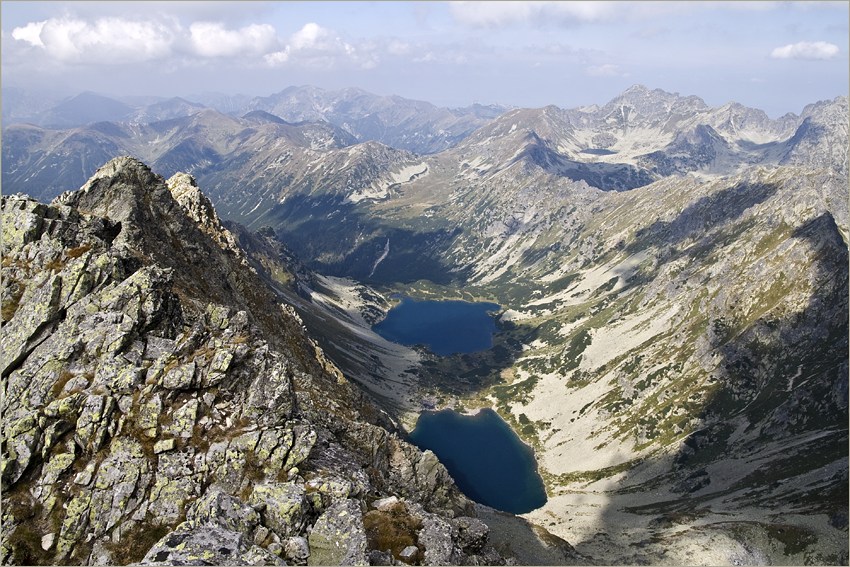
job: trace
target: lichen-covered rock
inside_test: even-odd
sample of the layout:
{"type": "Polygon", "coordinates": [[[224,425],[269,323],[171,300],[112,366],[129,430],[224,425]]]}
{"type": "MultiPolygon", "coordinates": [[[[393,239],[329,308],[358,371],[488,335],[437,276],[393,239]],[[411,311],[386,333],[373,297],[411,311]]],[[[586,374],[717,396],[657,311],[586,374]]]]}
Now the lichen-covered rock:
{"type": "Polygon", "coordinates": [[[151,480],[150,470],[151,464],[147,459],[140,443],[134,439],[121,437],[112,441],[109,454],[100,465],[95,478],[91,498],[89,514],[91,531],[95,536],[100,536],[113,528],[124,518],[132,514],[142,504],[151,480]]]}
{"type": "Polygon", "coordinates": [[[157,393],[138,405],[138,413],[136,417],[136,426],[141,429],[145,436],[152,438],[156,438],[158,431],[158,425],[163,406],[160,395],[157,393]]]}
{"type": "MultiPolygon", "coordinates": [[[[202,476],[195,471],[194,450],[190,447],[180,451],[161,451],[157,458],[157,467],[154,480],[147,500],[148,506],[145,512],[151,514],[156,524],[172,525],[176,523],[184,516],[187,504],[199,495],[202,476]]],[[[156,444],[153,451],[156,453],[156,444]]]]}
{"type": "Polygon", "coordinates": [[[165,371],[161,379],[161,383],[163,387],[174,390],[188,389],[193,387],[195,380],[196,365],[193,361],[175,367],[165,371]]]}
{"type": "Polygon", "coordinates": [[[257,511],[249,505],[217,488],[213,487],[192,504],[186,515],[188,526],[198,526],[204,524],[217,525],[228,530],[240,533],[247,537],[252,535],[259,524],[261,519],[257,511]]]}
{"type": "Polygon", "coordinates": [[[89,510],[91,502],[91,492],[87,491],[82,491],[68,502],[62,522],[57,548],[58,557],[62,559],[66,558],[73,548],[76,545],[84,540],[83,536],[86,532],[89,522],[89,510]]]}
{"type": "Polygon", "coordinates": [[[368,565],[368,560],[366,556],[367,542],[360,505],[357,501],[349,499],[337,502],[329,508],[318,518],[308,538],[310,548],[309,565],[368,565]]]}
{"type": "Polygon", "coordinates": [[[112,414],[116,406],[115,400],[109,396],[90,395],[84,402],[75,427],[75,440],[82,450],[89,454],[97,452],[105,443],[110,430],[112,414]]]}
{"type": "Polygon", "coordinates": [[[163,439],[155,443],[153,447],[153,451],[157,454],[169,451],[174,449],[175,445],[175,441],[172,437],[172,439],[163,439]]]}
{"type": "Polygon", "coordinates": [[[314,509],[320,512],[323,511],[335,501],[349,498],[352,494],[354,490],[352,483],[344,479],[330,476],[321,475],[311,479],[305,483],[305,487],[308,493],[308,497],[314,509]]]}
{"type": "Polygon", "coordinates": [[[193,434],[194,427],[198,418],[199,402],[197,399],[190,399],[185,403],[171,413],[171,423],[162,428],[163,433],[186,439],[191,438],[193,434]]]}
{"type": "Polygon", "coordinates": [[[248,258],[188,177],[178,176],[168,185],[137,160],[123,156],[105,165],[83,188],[44,205],[20,196],[2,196],[3,232],[0,287],[4,339],[0,344],[3,383],[2,528],[0,558],[4,563],[103,564],[143,562],[149,564],[367,564],[368,544],[361,511],[367,500],[403,496],[422,513],[450,516],[464,509],[466,503],[440,464],[376,424],[362,422],[362,416],[381,416],[307,337],[302,322],[248,264],[248,258]]]}
{"type": "Polygon", "coordinates": [[[263,523],[282,537],[299,534],[304,526],[309,512],[309,506],[305,497],[305,491],[302,486],[291,483],[275,483],[255,485],[249,501],[253,504],[259,504],[264,506],[263,515],[263,523]]]}
{"type": "Polygon", "coordinates": [[[2,225],[2,239],[4,252],[21,249],[24,245],[37,239],[41,232],[47,207],[43,204],[27,197],[16,197],[5,209],[4,221],[2,225]]]}
{"type": "Polygon", "coordinates": [[[43,466],[41,476],[38,480],[33,490],[33,496],[39,500],[47,509],[52,509],[55,504],[56,498],[54,492],[54,488],[60,476],[68,470],[74,463],[76,459],[76,454],[69,452],[54,454],[43,466]]]}
{"type": "Polygon", "coordinates": [[[8,447],[3,457],[1,466],[4,487],[12,485],[19,480],[28,466],[34,454],[38,452],[41,442],[41,430],[38,425],[38,420],[34,415],[30,415],[8,424],[6,431],[8,447]]]}
{"type": "Polygon", "coordinates": [[[444,565],[457,564],[460,558],[455,543],[457,536],[456,528],[447,520],[431,514],[425,514],[422,521],[423,525],[418,540],[420,545],[424,546],[424,565],[444,565]]]}
{"type": "Polygon", "coordinates": [[[283,555],[288,562],[295,565],[306,565],[310,555],[310,551],[308,542],[306,538],[298,536],[292,536],[283,541],[283,555]]]}
{"type": "Polygon", "coordinates": [[[194,527],[185,524],[163,538],[153,546],[141,561],[142,565],[285,565],[285,562],[269,552],[250,543],[242,533],[231,531],[219,526],[206,524],[194,527]]]}

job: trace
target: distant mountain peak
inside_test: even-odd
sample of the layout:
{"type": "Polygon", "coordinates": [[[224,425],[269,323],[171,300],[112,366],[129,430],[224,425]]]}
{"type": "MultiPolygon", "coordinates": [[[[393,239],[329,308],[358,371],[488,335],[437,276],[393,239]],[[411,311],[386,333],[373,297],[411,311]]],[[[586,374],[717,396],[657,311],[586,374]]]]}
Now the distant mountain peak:
{"type": "Polygon", "coordinates": [[[273,114],[262,110],[253,110],[243,115],[242,118],[247,120],[263,122],[272,122],[278,124],[289,124],[288,122],[273,114]]]}
{"type": "MultiPolygon", "coordinates": [[[[622,95],[633,93],[643,93],[650,92],[649,88],[642,84],[634,84],[623,91],[622,95]]],[[[659,88],[654,90],[660,90],[659,88]]]]}

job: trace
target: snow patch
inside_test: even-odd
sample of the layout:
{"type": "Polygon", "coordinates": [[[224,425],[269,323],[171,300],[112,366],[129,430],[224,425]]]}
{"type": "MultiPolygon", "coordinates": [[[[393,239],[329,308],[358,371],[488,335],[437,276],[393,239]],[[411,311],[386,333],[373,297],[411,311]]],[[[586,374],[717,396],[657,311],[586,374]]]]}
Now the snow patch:
{"type": "Polygon", "coordinates": [[[356,203],[366,199],[379,200],[389,197],[389,191],[391,187],[407,183],[424,176],[430,172],[427,164],[423,162],[418,164],[403,167],[399,172],[390,172],[389,177],[373,182],[370,186],[354,192],[348,195],[347,200],[351,202],[356,203]]]}
{"type": "Polygon", "coordinates": [[[372,277],[375,271],[378,266],[388,255],[390,248],[390,240],[391,239],[387,238],[383,252],[379,258],[375,261],[369,274],[367,277],[372,277]]]}

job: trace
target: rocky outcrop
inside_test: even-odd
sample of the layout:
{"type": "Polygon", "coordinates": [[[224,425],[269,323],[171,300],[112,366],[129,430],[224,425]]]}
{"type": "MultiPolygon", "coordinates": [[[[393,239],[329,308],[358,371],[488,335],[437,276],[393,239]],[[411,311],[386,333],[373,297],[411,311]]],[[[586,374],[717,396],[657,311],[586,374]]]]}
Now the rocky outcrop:
{"type": "Polygon", "coordinates": [[[6,563],[127,564],[298,564],[367,563],[376,556],[387,562],[505,562],[486,542],[486,527],[472,519],[473,509],[432,453],[423,454],[380,425],[386,421],[322,354],[290,307],[282,306],[245,261],[245,256],[189,176],[177,175],[167,183],[138,161],[124,157],[109,162],[78,192],[63,194],[48,206],[23,196],[3,196],[2,290],[3,358],[2,561],[6,563]],[[369,521],[370,503],[391,497],[412,515],[409,550],[380,547],[381,530],[369,521]]]}

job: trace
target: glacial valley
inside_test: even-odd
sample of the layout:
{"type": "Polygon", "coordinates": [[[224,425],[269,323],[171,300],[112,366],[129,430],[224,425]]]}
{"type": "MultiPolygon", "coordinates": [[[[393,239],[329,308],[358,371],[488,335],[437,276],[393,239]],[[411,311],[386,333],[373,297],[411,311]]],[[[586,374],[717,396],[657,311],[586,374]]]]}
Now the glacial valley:
{"type": "MultiPolygon", "coordinates": [[[[714,109],[699,99],[635,85],[601,107],[443,110],[353,90],[297,89],[255,101],[230,114],[195,103],[137,109],[131,118],[74,125],[4,124],[2,170],[4,193],[3,328],[11,350],[4,358],[5,414],[15,420],[4,454],[4,499],[23,509],[24,485],[38,493],[39,506],[66,508],[63,517],[45,511],[38,521],[57,523],[58,559],[84,562],[110,547],[99,538],[124,521],[137,531],[155,514],[200,523],[202,494],[172,510],[161,497],[127,520],[104,500],[111,489],[126,503],[224,474],[230,495],[242,492],[250,505],[263,495],[255,477],[277,478],[276,501],[291,499],[289,483],[308,486],[298,529],[280,527],[282,519],[250,526],[260,551],[243,544],[241,558],[268,552],[270,539],[255,535],[264,524],[284,539],[316,532],[317,549],[331,509],[397,495],[408,507],[377,507],[365,515],[397,514],[427,527],[450,521],[455,555],[437,555],[437,546],[420,544],[419,559],[433,562],[528,560],[607,564],[845,564],[848,560],[848,99],[822,101],[777,119],[733,102],[714,109]],[[449,408],[464,414],[493,409],[534,451],[547,502],[517,519],[477,505],[477,517],[491,529],[490,547],[467,542],[475,507],[424,454],[404,441],[422,412],[449,408]],[[445,355],[389,341],[373,329],[402,297],[497,303],[492,347],[445,355]],[[542,554],[511,552],[509,535],[533,528],[542,554]],[[166,455],[205,455],[204,466],[176,462],[157,473],[145,458],[166,455]],[[100,472],[88,471],[67,439],[73,421],[87,459],[99,454],[100,472]],[[193,447],[201,423],[183,428],[177,415],[208,422],[206,447],[193,447]],[[245,471],[229,471],[228,451],[244,451],[253,446],[245,471]],[[129,459],[137,467],[133,479],[101,473],[129,459]],[[265,450],[281,452],[281,467],[249,459],[265,450]],[[85,318],[89,303],[111,314],[95,325],[85,318]],[[151,441],[167,429],[183,454],[151,441]],[[174,416],[159,424],[149,408],[173,405],[174,416]],[[127,359],[111,369],[95,359],[100,352],[127,359]],[[38,385],[38,399],[18,400],[27,381],[38,385]],[[72,515],[86,498],[98,513],[72,515]],[[108,451],[107,437],[130,439],[108,451]],[[285,390],[257,377],[267,371],[285,390]],[[169,236],[158,250],[160,222],[169,236]],[[45,422],[26,417],[37,409],[45,422]],[[318,116],[304,109],[331,108],[318,116]]],[[[156,559],[145,549],[128,560],[156,559]]]]}

